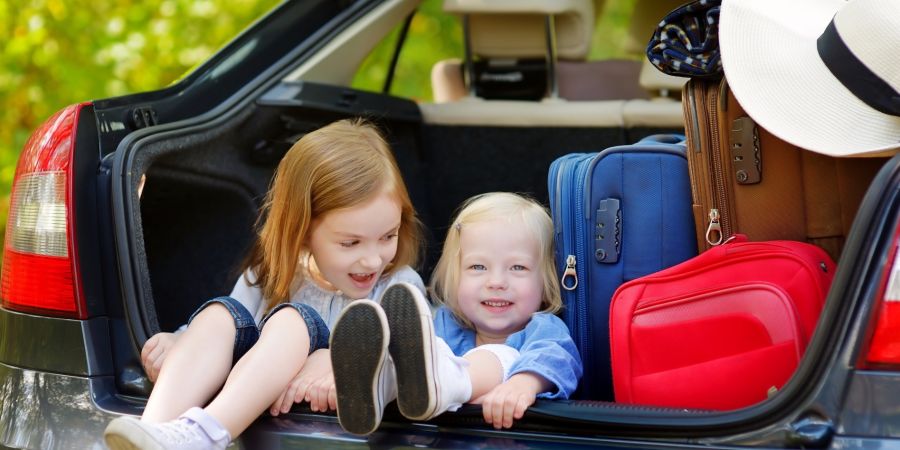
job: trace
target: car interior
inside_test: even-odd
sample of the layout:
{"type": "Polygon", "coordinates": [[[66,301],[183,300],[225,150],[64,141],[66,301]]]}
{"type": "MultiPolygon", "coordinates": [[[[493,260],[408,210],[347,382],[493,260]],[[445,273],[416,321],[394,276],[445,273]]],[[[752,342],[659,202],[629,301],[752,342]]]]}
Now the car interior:
{"type": "MultiPolygon", "coordinates": [[[[132,201],[140,203],[134,234],[139,250],[139,293],[149,333],[175,330],[206,299],[229,293],[239,273],[242,260],[254,236],[257,213],[275,167],[290,145],[307,132],[338,119],[358,115],[370,118],[385,131],[406,181],[415,206],[427,228],[426,257],[418,271],[426,281],[437,258],[447,225],[458,204],[472,195],[492,191],[524,192],[548,205],[547,174],[551,161],[572,152],[597,152],[611,146],[633,143],[650,134],[684,132],[681,92],[685,79],[662,74],[643,59],[587,60],[600,2],[577,0],[546,2],[444,0],[444,11],[457,16],[464,30],[465,54],[435,62],[431,70],[433,101],[423,102],[349,87],[353,72],[375,44],[412,14],[417,2],[409,0],[387,1],[359,24],[341,31],[319,52],[222,125],[186,136],[177,136],[145,145],[131,169],[148,177],[140,199],[135,191],[132,201]]],[[[636,0],[628,41],[632,53],[639,56],[655,23],[682,1],[636,0]]]]}

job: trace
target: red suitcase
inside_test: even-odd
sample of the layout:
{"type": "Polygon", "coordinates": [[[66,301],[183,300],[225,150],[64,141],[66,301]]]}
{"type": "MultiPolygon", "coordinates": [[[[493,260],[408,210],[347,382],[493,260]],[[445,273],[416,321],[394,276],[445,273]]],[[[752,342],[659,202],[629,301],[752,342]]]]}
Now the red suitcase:
{"type": "Polygon", "coordinates": [[[736,239],[668,269],[623,284],[613,296],[610,314],[610,342],[615,400],[622,403],[721,410],[734,409],[760,402],[784,384],[793,373],[815,328],[835,270],[834,263],[822,249],[807,243],[792,241],[747,242],[745,237],[738,235],[736,239]]]}

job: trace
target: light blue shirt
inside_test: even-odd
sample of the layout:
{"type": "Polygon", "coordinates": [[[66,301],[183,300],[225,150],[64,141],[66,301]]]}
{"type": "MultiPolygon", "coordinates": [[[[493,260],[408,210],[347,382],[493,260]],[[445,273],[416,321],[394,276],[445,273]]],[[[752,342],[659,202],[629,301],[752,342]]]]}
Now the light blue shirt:
{"type": "MultiPolygon", "coordinates": [[[[583,368],[581,358],[566,326],[562,320],[550,313],[535,313],[524,329],[508,336],[505,343],[519,351],[520,355],[513,363],[509,370],[510,375],[523,372],[536,373],[551,382],[556,388],[552,391],[539,394],[538,398],[557,399],[567,399],[574,391],[583,372],[583,368]]],[[[470,350],[476,347],[474,330],[461,327],[447,307],[442,306],[437,311],[434,317],[435,332],[437,336],[442,337],[457,356],[461,356],[470,350]]]]}

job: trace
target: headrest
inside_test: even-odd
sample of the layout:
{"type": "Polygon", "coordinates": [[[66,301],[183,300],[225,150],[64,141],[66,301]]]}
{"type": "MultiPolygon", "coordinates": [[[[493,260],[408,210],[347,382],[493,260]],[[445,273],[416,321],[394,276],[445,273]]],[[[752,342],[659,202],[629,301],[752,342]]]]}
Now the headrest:
{"type": "Polygon", "coordinates": [[[643,58],[639,74],[639,85],[643,88],[654,93],[667,92],[680,92],[689,78],[679,77],[666,74],[657,69],[647,58],[643,58]]]}
{"type": "Polygon", "coordinates": [[[472,53],[483,58],[529,58],[542,57],[547,54],[547,47],[545,18],[551,14],[555,16],[556,46],[558,59],[581,60],[586,59],[589,53],[594,25],[594,0],[445,0],[443,5],[445,12],[469,16],[469,34],[472,53]]]}

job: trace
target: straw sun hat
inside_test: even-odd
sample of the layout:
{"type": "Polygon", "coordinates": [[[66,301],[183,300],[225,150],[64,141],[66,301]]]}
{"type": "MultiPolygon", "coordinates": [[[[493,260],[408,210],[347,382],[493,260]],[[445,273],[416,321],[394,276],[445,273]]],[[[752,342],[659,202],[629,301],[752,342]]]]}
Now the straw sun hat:
{"type": "Polygon", "coordinates": [[[734,95],[750,116],[760,125],[782,139],[803,148],[834,156],[868,155],[894,153],[900,146],[900,0],[724,0],[721,7],[719,37],[724,72],[734,95]]]}

